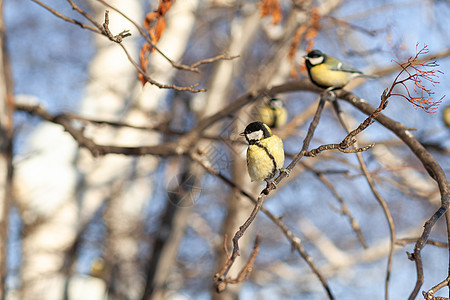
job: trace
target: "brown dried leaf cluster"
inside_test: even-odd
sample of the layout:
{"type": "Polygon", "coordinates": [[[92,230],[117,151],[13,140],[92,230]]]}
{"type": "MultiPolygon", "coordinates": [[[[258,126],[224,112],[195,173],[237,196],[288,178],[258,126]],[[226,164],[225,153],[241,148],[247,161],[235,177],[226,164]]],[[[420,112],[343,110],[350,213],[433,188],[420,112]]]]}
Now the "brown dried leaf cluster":
{"type": "Polygon", "coordinates": [[[268,16],[272,16],[274,25],[279,24],[282,20],[283,16],[282,14],[282,10],[280,4],[278,0],[262,0],[259,2],[259,6],[261,11],[261,17],[268,16]]]}
{"type": "MultiPolygon", "coordinates": [[[[158,42],[162,35],[162,34],[166,27],[166,22],[164,17],[167,12],[171,7],[174,2],[171,0],[160,0],[158,9],[154,11],[147,14],[145,18],[143,26],[147,31],[154,45],[158,42]]],[[[140,57],[140,66],[143,70],[147,70],[148,60],[148,56],[154,49],[149,43],[145,43],[141,48],[140,57]]],[[[142,74],[139,74],[139,78],[143,85],[147,82],[147,81],[142,74]]]]}
{"type": "MultiPolygon", "coordinates": [[[[292,41],[291,47],[288,56],[288,57],[293,63],[295,56],[295,54],[299,46],[300,41],[305,40],[307,44],[306,49],[307,52],[313,50],[315,42],[315,38],[319,32],[320,24],[322,17],[319,12],[318,7],[314,7],[311,11],[310,19],[308,24],[300,26],[297,30],[292,41]]],[[[294,64],[291,70],[291,77],[295,78],[299,76],[294,64]]],[[[304,65],[301,66],[304,68],[304,65]]]]}

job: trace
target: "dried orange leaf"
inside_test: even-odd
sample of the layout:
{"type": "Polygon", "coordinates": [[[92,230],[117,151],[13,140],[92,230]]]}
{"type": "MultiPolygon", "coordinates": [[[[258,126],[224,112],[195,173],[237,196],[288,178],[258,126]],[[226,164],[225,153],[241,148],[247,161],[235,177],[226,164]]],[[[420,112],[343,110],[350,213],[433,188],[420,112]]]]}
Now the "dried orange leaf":
{"type": "Polygon", "coordinates": [[[165,18],[160,18],[157,22],[155,27],[154,28],[154,36],[156,40],[154,40],[155,44],[161,37],[162,33],[166,27],[166,23],[164,19],[165,18]]]}
{"type": "Polygon", "coordinates": [[[295,54],[297,50],[301,38],[305,32],[307,27],[305,26],[307,25],[301,25],[296,31],[293,39],[292,42],[288,56],[289,59],[292,60],[295,58],[295,54]]]}
{"type": "Polygon", "coordinates": [[[155,12],[151,12],[146,15],[143,25],[145,29],[149,30],[150,27],[152,22],[156,20],[160,15],[159,13],[155,12]]]}
{"type": "Polygon", "coordinates": [[[147,14],[144,21],[144,27],[149,33],[151,37],[153,42],[156,43],[160,38],[166,26],[164,18],[165,15],[172,5],[172,0],[161,0],[159,4],[158,9],[154,11],[147,14]]]}
{"type": "Polygon", "coordinates": [[[267,16],[272,16],[274,25],[280,23],[282,19],[282,12],[281,7],[278,0],[260,0],[259,4],[261,11],[261,15],[262,17],[267,16]]]}
{"type": "MultiPolygon", "coordinates": [[[[150,12],[147,14],[143,23],[144,28],[146,29],[150,36],[151,41],[155,44],[159,41],[163,32],[166,27],[166,23],[164,17],[167,12],[171,7],[173,2],[172,0],[160,0],[160,2],[157,10],[150,12]]],[[[145,72],[147,71],[148,59],[149,54],[154,50],[149,43],[145,43],[142,47],[140,53],[140,65],[141,69],[145,72]]],[[[147,82],[143,74],[139,74],[139,78],[143,85],[147,82]]]]}
{"type": "Polygon", "coordinates": [[[142,84],[144,86],[147,81],[144,76],[140,73],[139,72],[138,77],[142,84]]]}

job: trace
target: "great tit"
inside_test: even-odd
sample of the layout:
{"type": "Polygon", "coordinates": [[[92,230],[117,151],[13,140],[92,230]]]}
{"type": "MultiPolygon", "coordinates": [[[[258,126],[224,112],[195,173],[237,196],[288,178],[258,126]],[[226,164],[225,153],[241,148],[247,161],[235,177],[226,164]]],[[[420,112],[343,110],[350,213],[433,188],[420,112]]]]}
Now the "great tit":
{"type": "Polygon", "coordinates": [[[450,127],[450,105],[449,105],[444,108],[442,117],[445,125],[448,127],[450,127]]]}
{"type": "Polygon", "coordinates": [[[374,78],[375,76],[364,74],[356,69],[332,57],[327,56],[327,55],[319,50],[311,50],[305,57],[304,55],[306,65],[310,79],[313,83],[319,87],[327,89],[337,89],[342,88],[347,84],[355,77],[363,77],[374,78]]]}
{"type": "Polygon", "coordinates": [[[247,166],[251,181],[267,181],[271,179],[276,175],[277,171],[283,167],[285,158],[282,140],[277,136],[272,134],[271,129],[265,124],[259,121],[248,124],[244,131],[241,135],[244,135],[249,145],[247,151],[247,166]]]}
{"type": "Polygon", "coordinates": [[[281,100],[276,98],[272,98],[264,105],[258,108],[257,112],[257,116],[258,120],[266,124],[271,128],[278,128],[283,126],[286,124],[288,113],[281,100]]]}

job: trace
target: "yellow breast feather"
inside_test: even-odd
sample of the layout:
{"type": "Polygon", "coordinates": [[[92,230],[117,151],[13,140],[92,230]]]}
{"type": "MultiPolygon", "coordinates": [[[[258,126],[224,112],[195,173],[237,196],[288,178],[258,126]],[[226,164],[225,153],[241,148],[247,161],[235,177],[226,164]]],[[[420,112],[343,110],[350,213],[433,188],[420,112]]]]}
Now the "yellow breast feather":
{"type": "Polygon", "coordinates": [[[313,67],[310,71],[311,72],[311,76],[317,84],[324,86],[331,86],[335,87],[340,88],[347,84],[352,77],[354,77],[351,73],[342,71],[333,70],[329,70],[325,64],[321,64],[313,67]]]}
{"type": "Polygon", "coordinates": [[[247,152],[247,159],[248,171],[252,181],[262,181],[273,178],[278,170],[284,166],[284,160],[283,141],[277,136],[272,136],[262,140],[257,144],[249,145],[247,152]]]}

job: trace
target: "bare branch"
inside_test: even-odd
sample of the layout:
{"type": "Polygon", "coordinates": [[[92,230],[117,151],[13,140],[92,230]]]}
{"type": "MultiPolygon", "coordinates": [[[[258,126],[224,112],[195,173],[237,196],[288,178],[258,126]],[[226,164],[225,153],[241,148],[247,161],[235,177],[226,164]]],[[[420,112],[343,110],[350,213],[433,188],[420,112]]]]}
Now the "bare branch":
{"type": "Polygon", "coordinates": [[[226,54],[222,54],[211,58],[201,60],[189,66],[191,68],[194,70],[195,69],[199,66],[205,64],[211,63],[220,60],[232,60],[240,57],[239,55],[231,56],[227,56],[226,54]]]}
{"type": "MultiPolygon", "coordinates": [[[[424,230],[414,249],[414,254],[411,254],[410,259],[415,261],[416,265],[417,277],[416,285],[409,299],[414,299],[417,295],[423,283],[423,267],[420,253],[429,237],[431,230],[439,218],[443,216],[448,210],[450,203],[450,193],[447,179],[444,172],[438,163],[414,137],[403,124],[394,121],[379,113],[376,118],[377,121],[398,136],[411,150],[422,163],[430,176],[437,182],[441,195],[441,206],[424,225],[424,230]]],[[[336,92],[338,97],[350,103],[363,112],[370,115],[376,110],[366,102],[350,93],[343,90],[336,92]]],[[[449,223],[447,216],[446,218],[447,223],[449,223]]]]}
{"type": "Polygon", "coordinates": [[[345,215],[349,219],[350,223],[360,242],[365,249],[368,248],[367,244],[363,235],[360,227],[358,223],[352,215],[348,208],[348,207],[344,200],[340,195],[332,183],[326,177],[323,172],[314,169],[306,164],[301,164],[310,171],[314,173],[319,179],[330,191],[338,201],[342,207],[340,212],[345,215]]]}
{"type": "MultiPolygon", "coordinates": [[[[368,184],[374,196],[382,208],[385,216],[388,223],[390,234],[390,244],[386,274],[385,283],[385,299],[387,300],[389,297],[389,283],[392,265],[393,255],[394,251],[394,247],[396,240],[396,233],[395,226],[392,215],[390,211],[386,201],[380,194],[375,186],[374,180],[371,175],[363,158],[361,153],[356,153],[359,164],[368,184]]],[[[340,123],[348,133],[351,133],[343,117],[342,112],[337,101],[334,101],[333,104],[334,109],[338,117],[340,123]]],[[[380,107],[383,105],[381,103],[380,107]]],[[[357,144],[354,145],[357,147],[357,144]]]]}
{"type": "Polygon", "coordinates": [[[31,0],[41,6],[56,16],[68,22],[79,26],[82,28],[87,29],[94,32],[99,34],[103,34],[101,30],[96,26],[94,27],[90,25],[88,25],[74,19],[68,17],[53,9],[47,5],[43,3],[38,0],[31,0]]]}
{"type": "MultiPolygon", "coordinates": [[[[274,223],[280,228],[291,243],[292,247],[297,251],[318,278],[326,291],[329,299],[334,299],[332,292],[325,279],[313,261],[304,248],[301,242],[300,238],[294,235],[292,231],[284,224],[280,218],[275,216],[268,210],[263,206],[261,206],[261,211],[274,223]]],[[[257,200],[255,199],[235,183],[223,175],[217,170],[212,167],[210,163],[206,160],[197,152],[194,151],[189,153],[190,158],[201,165],[207,172],[215,176],[221,180],[235,191],[239,193],[251,201],[256,204],[257,200]]],[[[221,278],[218,272],[215,277],[217,280],[221,278]]],[[[216,281],[216,287],[220,282],[220,281],[216,281]]]]}
{"type": "Polygon", "coordinates": [[[83,130],[75,128],[71,123],[71,119],[67,115],[62,114],[54,116],[49,113],[42,107],[38,105],[29,105],[15,104],[16,110],[20,110],[38,116],[44,120],[61,125],[77,142],[79,146],[88,149],[93,156],[99,156],[109,154],[140,155],[156,155],[164,157],[183,154],[177,152],[177,143],[168,143],[152,146],[130,147],[126,147],[107,145],[100,145],[96,143],[91,139],[85,136],[83,130]]]}
{"type": "MultiPolygon", "coordinates": [[[[416,237],[418,238],[407,238],[397,239],[395,243],[397,245],[398,245],[402,246],[407,244],[408,243],[416,243],[420,237],[416,237]]],[[[446,243],[441,242],[432,240],[427,240],[426,244],[427,244],[442,248],[448,248],[448,244],[446,243]]]]}
{"type": "Polygon", "coordinates": [[[104,34],[112,41],[117,43],[121,43],[125,37],[131,36],[131,33],[128,31],[130,30],[125,30],[120,33],[119,34],[114,36],[111,32],[109,28],[109,12],[107,9],[105,12],[105,20],[103,24],[104,34]]]}
{"type": "Polygon", "coordinates": [[[260,234],[257,234],[254,244],[253,250],[251,255],[248,261],[244,267],[242,269],[236,278],[234,279],[227,277],[226,277],[221,281],[216,284],[216,289],[218,293],[219,293],[223,292],[226,288],[227,284],[235,284],[243,282],[247,280],[252,270],[254,262],[259,251],[260,239],[260,234]]]}

